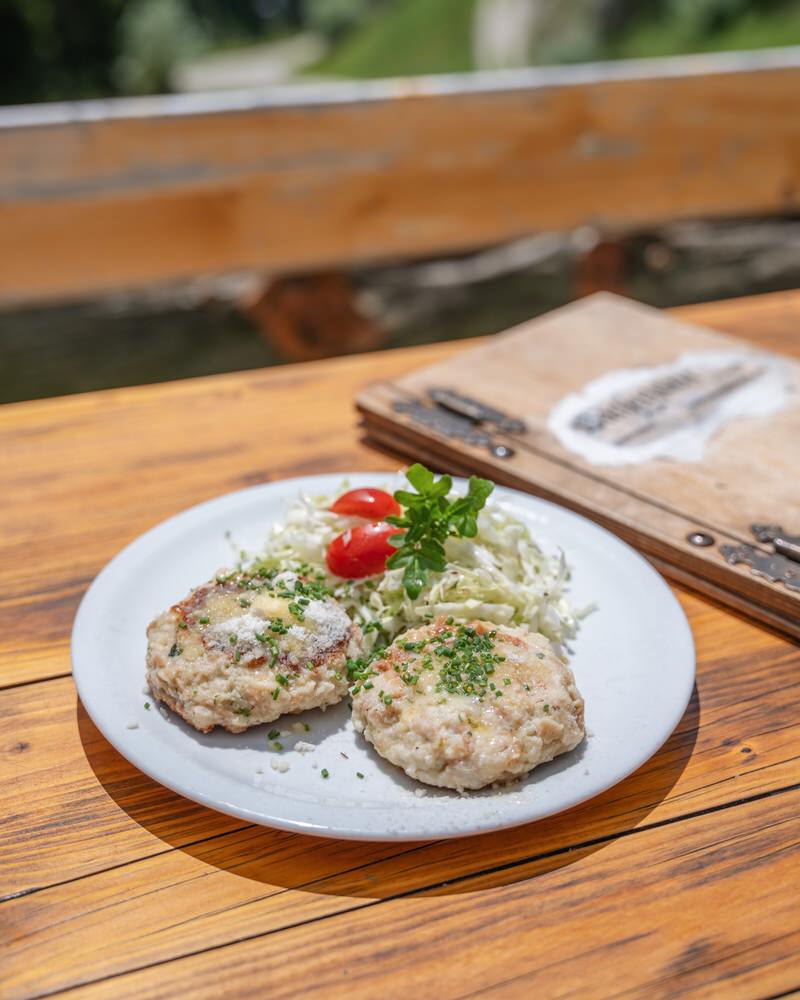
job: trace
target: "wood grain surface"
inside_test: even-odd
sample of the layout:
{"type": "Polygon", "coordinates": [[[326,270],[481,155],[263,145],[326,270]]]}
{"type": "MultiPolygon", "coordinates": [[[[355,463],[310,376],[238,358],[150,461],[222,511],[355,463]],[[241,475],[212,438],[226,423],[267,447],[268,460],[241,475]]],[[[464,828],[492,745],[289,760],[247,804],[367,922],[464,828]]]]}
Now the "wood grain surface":
{"type": "MultiPolygon", "coordinates": [[[[800,988],[800,820],[800,658],[796,645],[679,589],[698,648],[698,683],[688,711],[663,750],[627,780],[588,804],[528,827],[459,841],[393,845],[335,842],[259,828],[202,808],[156,785],[123,760],[98,733],[77,700],[69,673],[68,633],[80,595],[105,561],[143,530],[192,503],[255,482],[317,471],[394,468],[397,460],[362,444],[351,401],[366,382],[394,376],[462,349],[453,344],[3,407],[0,411],[2,558],[0,562],[0,916],[0,996],[173,997],[463,997],[474,994],[509,997],[774,997],[800,988]]],[[[782,350],[800,351],[800,292],[680,310],[681,314],[782,350]]]]}
{"type": "Polygon", "coordinates": [[[0,299],[73,295],[130,284],[245,268],[282,272],[471,249],[550,228],[563,230],[587,223],[609,229],[687,218],[785,213],[797,209],[800,186],[800,144],[795,95],[800,85],[800,48],[768,52],[730,53],[416,80],[291,89],[291,94],[191,96],[11,109],[0,115],[0,262],[0,299]]]}

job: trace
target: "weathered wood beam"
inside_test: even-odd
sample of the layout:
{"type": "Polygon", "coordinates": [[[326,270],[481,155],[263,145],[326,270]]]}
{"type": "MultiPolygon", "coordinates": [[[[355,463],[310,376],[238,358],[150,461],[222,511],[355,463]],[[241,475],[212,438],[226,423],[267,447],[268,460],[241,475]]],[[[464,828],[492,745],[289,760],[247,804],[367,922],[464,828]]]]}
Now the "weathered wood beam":
{"type": "Polygon", "coordinates": [[[561,229],[587,223],[614,228],[688,217],[783,213],[797,209],[800,198],[800,48],[410,80],[292,88],[267,95],[186,96],[11,108],[0,112],[0,300],[53,297],[199,274],[251,268],[281,272],[447,252],[490,244],[542,229],[561,229]]]}

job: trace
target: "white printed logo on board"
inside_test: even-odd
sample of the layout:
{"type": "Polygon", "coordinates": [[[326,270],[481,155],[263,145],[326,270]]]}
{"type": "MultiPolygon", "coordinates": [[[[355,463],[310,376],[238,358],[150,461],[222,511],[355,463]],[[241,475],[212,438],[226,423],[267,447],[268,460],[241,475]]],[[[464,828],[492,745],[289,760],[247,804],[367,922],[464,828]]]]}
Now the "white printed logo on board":
{"type": "Polygon", "coordinates": [[[587,384],[582,390],[561,400],[550,413],[547,426],[563,446],[591,463],[601,465],[640,464],[660,457],[692,462],[701,460],[707,440],[724,425],[742,417],[764,417],[782,409],[791,390],[791,373],[788,364],[773,355],[747,351],[686,352],[674,361],[663,365],[612,371],[587,384]]]}

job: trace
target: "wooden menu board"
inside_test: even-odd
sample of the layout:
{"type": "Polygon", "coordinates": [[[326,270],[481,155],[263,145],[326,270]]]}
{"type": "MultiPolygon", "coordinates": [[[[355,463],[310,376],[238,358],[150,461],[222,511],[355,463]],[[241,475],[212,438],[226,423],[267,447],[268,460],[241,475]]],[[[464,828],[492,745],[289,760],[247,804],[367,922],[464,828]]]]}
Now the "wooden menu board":
{"type": "Polygon", "coordinates": [[[475,349],[392,382],[373,384],[356,401],[369,436],[379,443],[439,469],[462,474],[475,473],[563,504],[601,523],[643,551],[664,573],[791,635],[800,637],[800,367],[788,358],[755,350],[744,342],[668,317],[656,310],[603,292],[500,334],[475,349]]]}

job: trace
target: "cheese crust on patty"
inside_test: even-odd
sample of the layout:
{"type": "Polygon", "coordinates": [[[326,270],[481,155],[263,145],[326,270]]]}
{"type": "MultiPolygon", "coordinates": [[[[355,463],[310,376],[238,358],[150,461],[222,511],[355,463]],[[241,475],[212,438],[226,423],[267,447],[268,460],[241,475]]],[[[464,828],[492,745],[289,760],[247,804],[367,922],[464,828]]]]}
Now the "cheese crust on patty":
{"type": "Polygon", "coordinates": [[[346,658],[357,654],[361,630],[319,584],[305,581],[292,573],[222,572],[212,581],[193,590],[188,597],[157,617],[148,627],[147,678],[152,694],[200,732],[210,732],[216,724],[234,733],[292,714],[337,703],[348,693],[346,658]]]}
{"type": "Polygon", "coordinates": [[[526,628],[503,627],[480,621],[457,623],[440,619],[430,625],[409,631],[397,638],[381,657],[362,670],[353,690],[353,723],[380,755],[417,780],[433,785],[461,790],[514,780],[541,764],[575,748],[584,737],[583,701],[571,672],[545,637],[526,628]]]}

